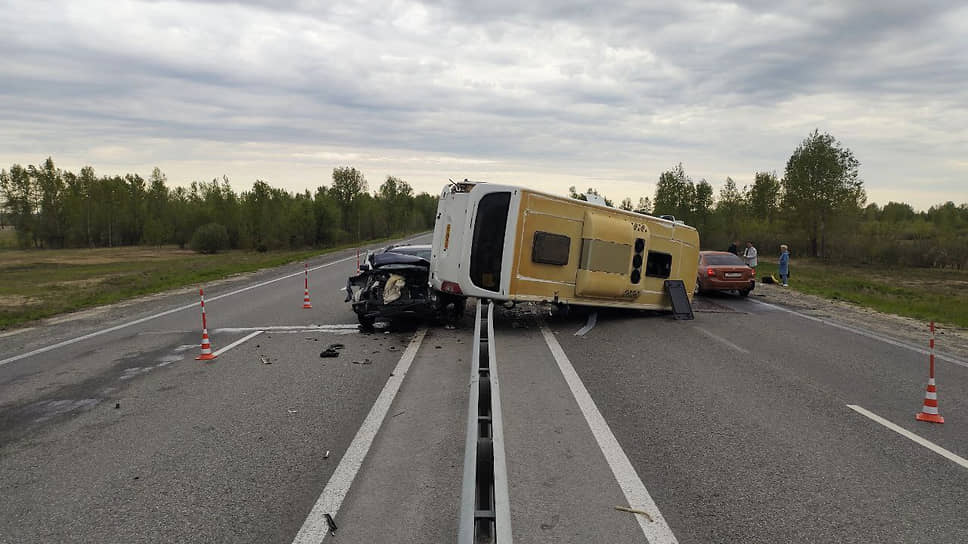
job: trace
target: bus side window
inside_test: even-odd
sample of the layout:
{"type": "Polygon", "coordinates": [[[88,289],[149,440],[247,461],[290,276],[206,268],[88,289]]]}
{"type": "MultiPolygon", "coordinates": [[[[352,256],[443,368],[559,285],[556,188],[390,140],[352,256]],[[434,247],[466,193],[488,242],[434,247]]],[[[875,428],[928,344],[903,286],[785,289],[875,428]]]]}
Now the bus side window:
{"type": "Polygon", "coordinates": [[[571,240],[568,236],[540,231],[536,231],[533,236],[532,249],[532,261],[536,263],[556,265],[563,266],[568,264],[571,240]]]}
{"type": "Polygon", "coordinates": [[[672,255],[658,252],[649,251],[646,266],[646,276],[662,278],[669,278],[671,274],[672,255]]]}

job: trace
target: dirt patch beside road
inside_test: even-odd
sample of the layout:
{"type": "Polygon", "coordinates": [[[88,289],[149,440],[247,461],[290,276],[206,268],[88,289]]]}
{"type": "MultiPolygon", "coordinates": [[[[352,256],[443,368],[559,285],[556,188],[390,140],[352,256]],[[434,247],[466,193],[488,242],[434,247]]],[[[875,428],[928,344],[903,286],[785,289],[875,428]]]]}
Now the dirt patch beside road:
{"type": "MultiPolygon", "coordinates": [[[[863,329],[917,346],[928,348],[930,336],[929,323],[915,319],[876,311],[847,302],[828,299],[799,292],[795,289],[766,284],[757,284],[756,288],[750,296],[755,300],[772,303],[793,309],[804,314],[863,329]]],[[[968,329],[951,325],[936,323],[936,350],[968,361],[968,329]]]]}

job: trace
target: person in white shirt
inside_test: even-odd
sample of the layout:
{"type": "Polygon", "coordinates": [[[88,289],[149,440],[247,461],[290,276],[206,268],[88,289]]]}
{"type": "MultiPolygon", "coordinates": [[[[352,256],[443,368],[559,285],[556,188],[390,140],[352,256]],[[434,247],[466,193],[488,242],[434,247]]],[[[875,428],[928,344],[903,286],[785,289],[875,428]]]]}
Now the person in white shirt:
{"type": "Polygon", "coordinates": [[[746,265],[754,269],[757,267],[757,250],[753,245],[752,241],[747,241],[745,249],[743,255],[746,265]]]}

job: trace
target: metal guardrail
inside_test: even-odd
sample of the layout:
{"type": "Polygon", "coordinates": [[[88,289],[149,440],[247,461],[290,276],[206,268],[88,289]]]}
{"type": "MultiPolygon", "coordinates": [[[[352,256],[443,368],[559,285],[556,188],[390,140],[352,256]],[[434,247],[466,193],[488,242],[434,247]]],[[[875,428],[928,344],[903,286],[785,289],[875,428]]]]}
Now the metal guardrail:
{"type": "Polygon", "coordinates": [[[484,301],[478,301],[474,331],[463,481],[458,540],[459,544],[512,544],[510,519],[508,487],[496,352],[493,323],[494,313],[494,303],[487,303],[486,321],[484,315],[484,301]]]}

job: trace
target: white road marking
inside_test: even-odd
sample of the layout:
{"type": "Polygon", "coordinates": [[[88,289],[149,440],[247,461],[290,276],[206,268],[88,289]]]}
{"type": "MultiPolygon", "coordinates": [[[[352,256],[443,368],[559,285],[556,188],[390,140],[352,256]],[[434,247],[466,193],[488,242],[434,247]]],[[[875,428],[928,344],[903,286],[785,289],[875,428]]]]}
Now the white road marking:
{"type": "Polygon", "coordinates": [[[582,337],[589,332],[596,326],[597,322],[597,311],[593,311],[588,317],[585,325],[580,329],[573,334],[573,335],[582,337]]]}
{"type": "Polygon", "coordinates": [[[847,407],[915,442],[956,463],[965,468],[968,468],[968,460],[942,447],[907,430],[857,405],[847,405],[847,407]]]}
{"type": "Polygon", "coordinates": [[[213,355],[217,356],[224,353],[237,346],[255,337],[264,332],[263,330],[258,330],[242,338],[237,340],[214,352],[213,355]]]}
{"type": "Polygon", "coordinates": [[[358,330],[359,324],[334,324],[332,325],[282,325],[254,327],[230,327],[214,329],[212,334],[217,333],[221,334],[226,333],[238,333],[256,331],[276,332],[277,331],[298,331],[302,332],[321,331],[346,330],[358,330]]]}
{"type": "Polygon", "coordinates": [[[723,344],[735,350],[745,354],[750,354],[750,351],[735,344],[728,340],[710,332],[700,327],[694,327],[700,332],[713,339],[718,341],[723,344]]]}
{"type": "Polygon", "coordinates": [[[635,516],[646,539],[652,544],[677,544],[677,540],[642,481],[631,464],[626,454],[617,440],[552,332],[546,325],[542,324],[542,333],[595,438],[627,500],[630,507],[647,511],[654,521],[647,521],[644,516],[635,516]]]}
{"type": "Polygon", "coordinates": [[[418,330],[409,344],[338,465],[295,538],[292,544],[317,544],[323,541],[329,530],[326,518],[327,514],[335,517],[362,464],[385,417],[427,332],[425,327],[418,330]]]}
{"type": "MultiPolygon", "coordinates": [[[[198,308],[199,304],[195,302],[135,320],[60,342],[22,354],[0,360],[0,366],[5,365],[29,357],[50,351],[105,334],[119,330],[178,312],[193,308],[198,308]]],[[[208,303],[294,277],[304,275],[304,271],[295,273],[262,282],[220,295],[208,298],[208,303]]],[[[355,259],[355,255],[308,269],[312,271],[355,259]]]]}
{"type": "MultiPolygon", "coordinates": [[[[769,307],[799,316],[803,318],[844,330],[889,344],[911,350],[920,354],[929,355],[930,351],[925,349],[880,335],[873,332],[812,316],[784,307],[756,300],[751,300],[751,302],[769,307]]],[[[952,355],[947,354],[935,351],[935,358],[943,360],[961,366],[968,368],[968,362],[952,355]]]]}

